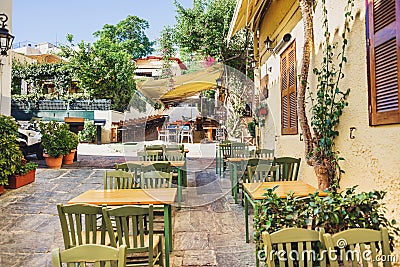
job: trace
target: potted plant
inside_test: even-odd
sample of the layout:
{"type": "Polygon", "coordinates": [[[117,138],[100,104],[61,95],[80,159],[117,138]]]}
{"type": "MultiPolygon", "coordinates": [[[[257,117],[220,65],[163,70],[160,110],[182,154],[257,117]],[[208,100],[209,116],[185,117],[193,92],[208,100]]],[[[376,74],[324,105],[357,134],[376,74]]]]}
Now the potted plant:
{"type": "Polygon", "coordinates": [[[17,140],[17,136],[18,126],[13,117],[10,116],[0,115],[0,172],[0,194],[4,192],[4,185],[8,185],[8,177],[16,173],[18,169],[21,164],[21,160],[23,156],[18,144],[17,140]]]}
{"type": "Polygon", "coordinates": [[[57,169],[61,168],[63,156],[64,155],[70,152],[69,148],[67,144],[68,139],[69,125],[65,123],[59,123],[55,121],[45,123],[41,122],[39,126],[42,137],[42,145],[44,149],[44,156],[48,167],[51,168],[57,169]]]}
{"type": "Polygon", "coordinates": [[[78,137],[78,135],[73,132],[69,131],[68,131],[65,142],[68,148],[66,149],[69,150],[69,153],[65,154],[63,157],[63,164],[70,165],[68,164],[72,164],[74,159],[77,148],[79,142],[78,137]]]}
{"type": "Polygon", "coordinates": [[[35,181],[35,177],[36,171],[38,164],[34,162],[30,162],[26,163],[26,160],[22,157],[21,164],[17,169],[16,173],[8,177],[8,184],[4,187],[10,189],[15,189],[35,181]]]}

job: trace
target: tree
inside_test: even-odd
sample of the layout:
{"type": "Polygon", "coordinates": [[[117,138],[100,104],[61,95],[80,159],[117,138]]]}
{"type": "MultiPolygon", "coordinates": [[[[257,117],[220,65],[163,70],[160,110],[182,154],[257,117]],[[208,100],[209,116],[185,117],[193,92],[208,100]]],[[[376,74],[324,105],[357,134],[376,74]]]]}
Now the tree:
{"type": "MultiPolygon", "coordinates": [[[[102,30],[96,32],[94,35],[100,38],[92,44],[83,42],[79,43],[76,50],[72,41],[72,35],[67,36],[70,45],[62,47],[63,52],[62,55],[68,59],[66,66],[74,74],[74,78],[79,81],[79,87],[89,94],[94,98],[112,99],[111,108],[120,111],[124,111],[128,106],[130,101],[133,96],[136,89],[135,74],[135,65],[132,58],[144,56],[152,50],[151,44],[144,32],[148,25],[147,21],[138,18],[134,16],[128,16],[127,18],[115,25],[105,25],[102,30]]],[[[133,107],[144,112],[146,103],[141,100],[133,107]]]]}
{"type": "Polygon", "coordinates": [[[338,186],[340,175],[343,171],[340,168],[339,161],[344,159],[339,156],[339,152],[335,150],[335,145],[334,140],[339,134],[336,128],[343,110],[347,105],[346,99],[351,89],[341,91],[339,82],[344,78],[343,66],[347,61],[345,54],[345,49],[347,45],[346,33],[350,31],[349,26],[349,21],[353,19],[351,11],[353,4],[353,0],[348,0],[345,12],[345,29],[342,35],[342,45],[337,57],[340,61],[335,64],[334,59],[334,55],[337,44],[330,44],[330,33],[328,29],[328,23],[327,10],[325,4],[325,0],[321,2],[323,9],[323,25],[325,32],[325,44],[323,60],[320,68],[314,68],[313,72],[317,77],[317,83],[315,95],[311,95],[312,105],[311,128],[306,112],[306,108],[305,99],[308,86],[307,82],[308,78],[310,61],[310,55],[313,44],[313,33],[312,10],[311,2],[306,0],[299,0],[302,13],[304,29],[304,43],[302,65],[300,78],[302,82],[297,96],[299,121],[304,138],[305,148],[305,154],[308,165],[313,166],[318,179],[318,185],[319,189],[330,189],[335,190],[338,186]]]}
{"type": "Polygon", "coordinates": [[[96,31],[93,35],[100,38],[100,40],[110,40],[121,45],[122,48],[136,59],[147,55],[153,52],[153,42],[150,42],[144,31],[149,28],[149,24],[146,20],[138,18],[137,16],[133,16],[129,15],[126,19],[121,21],[115,25],[108,24],[104,25],[102,30],[96,31]]]}

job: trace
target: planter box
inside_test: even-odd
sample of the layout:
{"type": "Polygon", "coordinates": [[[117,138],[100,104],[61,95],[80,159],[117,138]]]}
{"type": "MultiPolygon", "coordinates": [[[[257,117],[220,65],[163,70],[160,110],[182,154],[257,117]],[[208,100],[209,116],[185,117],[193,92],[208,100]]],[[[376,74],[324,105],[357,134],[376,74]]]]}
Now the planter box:
{"type": "Polygon", "coordinates": [[[111,101],[107,99],[97,99],[92,101],[91,106],[92,110],[110,110],[111,101]]]}
{"type": "Polygon", "coordinates": [[[9,185],[6,185],[5,188],[10,189],[15,189],[23,186],[27,184],[31,183],[35,181],[35,178],[36,170],[32,170],[30,171],[24,175],[14,175],[9,177],[8,179],[9,185]]]}
{"type": "Polygon", "coordinates": [[[66,110],[67,108],[67,104],[65,101],[61,100],[39,100],[38,104],[38,108],[41,110],[66,110]]]}

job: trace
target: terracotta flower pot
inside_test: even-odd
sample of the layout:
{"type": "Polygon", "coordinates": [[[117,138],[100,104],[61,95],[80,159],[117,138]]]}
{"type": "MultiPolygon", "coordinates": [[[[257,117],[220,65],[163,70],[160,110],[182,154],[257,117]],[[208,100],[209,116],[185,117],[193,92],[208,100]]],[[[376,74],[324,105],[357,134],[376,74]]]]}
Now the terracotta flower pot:
{"type": "Polygon", "coordinates": [[[56,158],[55,157],[51,157],[46,154],[44,154],[44,155],[46,162],[47,167],[51,169],[60,169],[62,164],[63,158],[63,156],[60,156],[56,158]]]}
{"type": "Polygon", "coordinates": [[[72,151],[68,154],[63,156],[63,164],[68,165],[72,164],[75,156],[76,149],[74,150],[70,150],[72,151]]]}
{"type": "Polygon", "coordinates": [[[10,189],[15,189],[23,186],[27,184],[31,183],[35,181],[35,176],[36,170],[32,170],[27,173],[23,175],[13,175],[8,178],[8,181],[9,185],[6,185],[5,188],[10,189]]]}
{"type": "Polygon", "coordinates": [[[0,196],[4,191],[4,186],[2,185],[0,185],[0,196]]]}

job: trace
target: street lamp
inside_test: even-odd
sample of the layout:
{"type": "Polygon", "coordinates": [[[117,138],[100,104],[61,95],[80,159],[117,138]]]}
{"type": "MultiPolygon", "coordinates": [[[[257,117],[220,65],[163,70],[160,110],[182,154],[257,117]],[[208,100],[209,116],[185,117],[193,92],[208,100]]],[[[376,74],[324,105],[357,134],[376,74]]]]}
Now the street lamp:
{"type": "Polygon", "coordinates": [[[10,34],[8,29],[6,29],[6,22],[8,21],[8,17],[6,14],[2,13],[1,15],[0,13],[0,22],[1,26],[0,31],[0,55],[3,56],[7,56],[7,52],[11,49],[14,38],[14,36],[10,34]]]}

